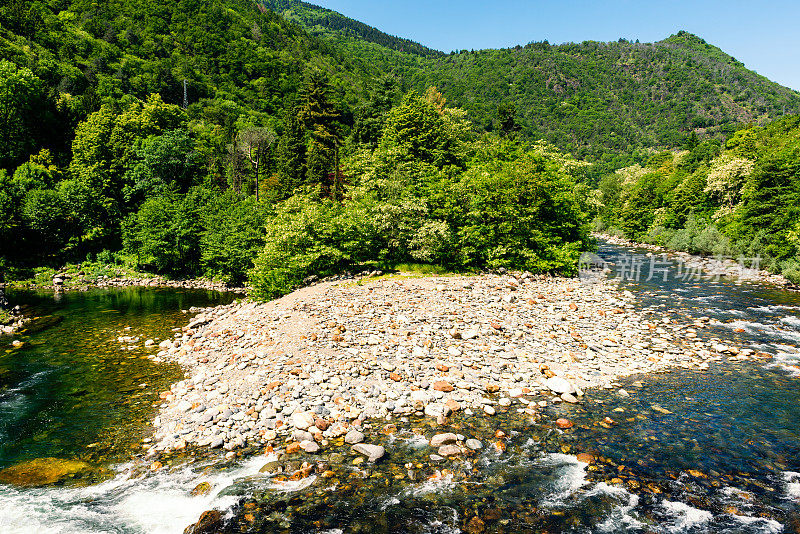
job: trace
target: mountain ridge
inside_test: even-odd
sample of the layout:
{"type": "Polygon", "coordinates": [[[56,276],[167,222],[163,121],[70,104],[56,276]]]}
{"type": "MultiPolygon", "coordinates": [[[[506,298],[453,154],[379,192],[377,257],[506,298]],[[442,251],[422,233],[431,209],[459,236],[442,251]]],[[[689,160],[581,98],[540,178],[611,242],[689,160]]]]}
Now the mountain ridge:
{"type": "Polygon", "coordinates": [[[632,159],[618,156],[652,148],[677,148],[690,133],[722,140],[743,124],[763,123],[788,114],[800,113],[800,92],[781,85],[745,67],[742,62],[698,36],[683,30],[654,43],[585,41],[578,43],[551,44],[545,40],[507,48],[461,51],[429,56],[404,52],[337,28],[315,29],[307,24],[332,10],[296,0],[272,0],[264,3],[278,6],[291,13],[304,28],[339,49],[373,75],[391,72],[403,82],[403,88],[422,92],[435,85],[452,104],[466,109],[477,124],[488,131],[497,127],[499,106],[514,107],[525,137],[545,140],[572,154],[609,167],[628,165],[632,159]]]}

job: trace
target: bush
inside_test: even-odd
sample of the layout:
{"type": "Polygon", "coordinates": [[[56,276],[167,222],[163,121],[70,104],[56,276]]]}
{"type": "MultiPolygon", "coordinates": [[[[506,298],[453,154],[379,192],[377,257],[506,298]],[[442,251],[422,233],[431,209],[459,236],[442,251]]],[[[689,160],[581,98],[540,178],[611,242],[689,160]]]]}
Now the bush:
{"type": "Polygon", "coordinates": [[[580,252],[591,247],[587,224],[582,221],[582,212],[572,192],[573,183],[552,161],[536,156],[526,156],[515,161],[489,164],[475,168],[456,181],[441,178],[428,184],[425,198],[413,195],[414,184],[398,179],[380,179],[352,191],[352,199],[345,204],[316,198],[295,196],[279,205],[274,218],[267,224],[264,249],[250,273],[253,296],[261,298],[273,298],[293,290],[309,275],[325,276],[365,264],[395,265],[405,262],[423,262],[440,265],[452,270],[468,270],[503,267],[524,269],[539,272],[575,273],[580,252]]]}
{"type": "Polygon", "coordinates": [[[264,247],[266,230],[265,226],[270,216],[268,208],[262,203],[257,203],[254,197],[249,197],[241,201],[236,193],[229,190],[210,204],[206,210],[203,221],[205,229],[200,241],[202,270],[206,276],[232,284],[242,284],[246,279],[248,271],[253,268],[253,260],[264,247]]]}
{"type": "Polygon", "coordinates": [[[471,169],[451,188],[452,196],[443,212],[455,236],[455,267],[477,269],[502,267],[572,275],[576,272],[580,252],[591,248],[588,223],[573,193],[574,185],[570,177],[562,173],[555,162],[541,156],[527,155],[514,161],[490,163],[471,169]]]}
{"type": "Polygon", "coordinates": [[[276,216],[266,227],[266,244],[249,275],[254,297],[268,299],[288,293],[302,283],[303,279],[311,274],[324,275],[340,271],[353,263],[348,248],[358,241],[358,229],[350,224],[352,218],[344,217],[344,207],[332,201],[316,201],[310,198],[294,196],[279,206],[276,216]]]}
{"type": "Polygon", "coordinates": [[[794,284],[800,285],[800,259],[795,259],[791,260],[788,260],[781,263],[781,272],[785,278],[794,284]]]}
{"type": "Polygon", "coordinates": [[[125,250],[136,256],[140,266],[153,270],[158,273],[174,275],[194,275],[198,273],[200,256],[199,245],[202,228],[200,213],[204,204],[201,191],[193,190],[184,197],[176,196],[161,196],[151,198],[144,202],[137,212],[125,220],[123,228],[123,239],[125,250]]]}

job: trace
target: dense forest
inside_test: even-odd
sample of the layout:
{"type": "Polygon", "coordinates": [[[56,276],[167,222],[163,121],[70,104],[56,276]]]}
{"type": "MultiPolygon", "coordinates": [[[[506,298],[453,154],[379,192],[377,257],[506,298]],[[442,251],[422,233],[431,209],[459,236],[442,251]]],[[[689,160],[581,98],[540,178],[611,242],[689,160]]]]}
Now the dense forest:
{"type": "Polygon", "coordinates": [[[792,166],[792,117],[764,126],[769,119],[800,111],[800,95],[760,77],[698,37],[682,33],[656,44],[629,43],[531,44],[512,49],[444,54],[309,4],[285,0],[260,3],[243,0],[109,2],[12,0],[0,7],[0,274],[9,279],[27,278],[38,267],[91,260],[178,277],[203,276],[238,284],[249,281],[258,296],[269,297],[289,291],[308,277],[370,267],[391,268],[403,263],[435,264],[453,270],[513,267],[542,272],[574,273],[577,255],[588,247],[591,220],[641,239],[666,239],[702,225],[727,236],[731,251],[748,240],[763,244],[774,269],[791,273],[797,253],[796,168],[792,166]],[[730,198],[713,189],[720,173],[742,165],[741,190],[730,198]],[[648,196],[648,183],[619,178],[627,172],[640,178],[661,173],[677,186],[648,196]],[[684,181],[704,199],[676,197],[684,181]],[[769,202],[758,196],[771,187],[782,194],[769,202]],[[743,137],[756,148],[744,156],[738,151],[743,137]],[[775,213],[783,217],[779,228],[770,226],[775,213]]]}

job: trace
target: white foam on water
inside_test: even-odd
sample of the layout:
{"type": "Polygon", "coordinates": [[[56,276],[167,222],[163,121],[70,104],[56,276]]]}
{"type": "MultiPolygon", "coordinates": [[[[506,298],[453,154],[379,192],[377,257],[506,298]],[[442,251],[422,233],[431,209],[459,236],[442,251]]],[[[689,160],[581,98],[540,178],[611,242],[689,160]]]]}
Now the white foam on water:
{"type": "Polygon", "coordinates": [[[312,475],[298,480],[276,482],[268,485],[267,489],[283,492],[292,492],[301,491],[311,486],[316,481],[317,477],[316,475],[312,475]]]}
{"type": "Polygon", "coordinates": [[[694,300],[703,302],[710,301],[720,300],[724,298],[722,295],[706,295],[708,296],[703,296],[695,297],[694,300]]]}
{"type": "Polygon", "coordinates": [[[645,524],[630,514],[639,505],[639,497],[629,492],[624,488],[620,486],[613,486],[601,481],[585,494],[586,498],[598,495],[604,495],[609,496],[619,501],[619,505],[615,506],[608,518],[596,527],[600,532],[624,532],[630,530],[640,530],[645,524]]]}
{"type": "Polygon", "coordinates": [[[784,472],[783,476],[785,484],[785,491],[788,498],[795,501],[800,501],[800,473],[794,472],[784,472]]]}
{"type": "Polygon", "coordinates": [[[452,474],[443,475],[443,476],[434,476],[423,482],[412,486],[403,491],[401,495],[418,496],[433,493],[439,493],[450,490],[456,486],[452,474]]]}
{"type": "Polygon", "coordinates": [[[554,467],[556,476],[550,494],[544,499],[543,504],[553,506],[563,504],[564,500],[571,496],[588,483],[585,468],[589,465],[578,461],[576,457],[564,454],[556,453],[550,453],[536,460],[535,465],[542,467],[554,467]]]}
{"type": "Polygon", "coordinates": [[[800,329],[800,317],[792,316],[788,316],[781,319],[781,322],[785,324],[789,325],[795,328],[800,329]]]}
{"type": "Polygon", "coordinates": [[[772,362],[765,367],[770,368],[777,368],[788,372],[790,375],[795,377],[800,376],[800,354],[780,352],[773,356],[772,362]]]}
{"type": "Polygon", "coordinates": [[[664,500],[661,505],[665,512],[669,515],[671,520],[669,526],[671,532],[683,532],[689,530],[690,528],[707,524],[713,520],[713,515],[707,511],[698,509],[684,503],[664,500]]]}
{"type": "Polygon", "coordinates": [[[778,534],[784,531],[784,527],[780,523],[774,520],[764,518],[747,516],[733,514],[729,514],[729,517],[738,523],[750,530],[754,529],[761,533],[768,534],[778,534]]]}
{"type": "Polygon", "coordinates": [[[438,534],[459,534],[462,532],[458,526],[458,513],[456,509],[449,507],[439,511],[445,513],[450,517],[440,518],[442,517],[430,521],[427,526],[427,532],[438,534]]]}
{"type": "Polygon", "coordinates": [[[800,310],[800,306],[773,305],[766,305],[768,306],[753,307],[749,307],[748,309],[765,313],[774,313],[784,311],[800,310]]]}
{"type": "Polygon", "coordinates": [[[800,332],[784,329],[768,324],[756,322],[735,320],[731,322],[721,324],[721,326],[734,330],[739,329],[743,330],[749,334],[755,334],[768,335],[771,337],[800,342],[800,332]]]}
{"type": "Polygon", "coordinates": [[[707,315],[715,315],[719,316],[726,315],[731,315],[739,317],[747,317],[748,315],[746,311],[735,309],[724,309],[715,307],[711,307],[704,310],[707,315]]]}
{"type": "Polygon", "coordinates": [[[417,449],[421,449],[429,445],[428,439],[423,435],[415,435],[405,440],[405,442],[411,447],[417,449]]]}
{"type": "Polygon", "coordinates": [[[189,466],[170,472],[166,470],[139,478],[132,478],[124,471],[113,479],[96,485],[82,488],[55,488],[21,489],[0,485],[0,523],[4,534],[36,534],[44,532],[63,534],[115,533],[180,534],[189,525],[197,521],[203,512],[210,509],[227,510],[239,500],[233,496],[220,496],[221,492],[238,479],[256,474],[265,461],[264,456],[251,459],[229,470],[205,475],[198,474],[197,468],[206,466],[189,466]],[[207,495],[191,496],[190,491],[200,482],[208,482],[212,489],[207,495]]]}

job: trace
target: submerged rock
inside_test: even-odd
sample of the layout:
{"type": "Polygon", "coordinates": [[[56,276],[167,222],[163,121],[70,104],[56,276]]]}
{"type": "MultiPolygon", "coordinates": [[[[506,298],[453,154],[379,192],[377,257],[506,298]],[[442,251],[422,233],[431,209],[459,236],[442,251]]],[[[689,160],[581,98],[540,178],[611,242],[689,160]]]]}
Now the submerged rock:
{"type": "Polygon", "coordinates": [[[193,496],[207,495],[211,492],[212,488],[211,484],[208,482],[201,482],[189,493],[193,496]]]}
{"type": "Polygon", "coordinates": [[[355,445],[352,447],[353,451],[362,454],[367,457],[370,462],[375,462],[380,459],[385,455],[385,447],[377,445],[367,444],[360,443],[355,445]]]}
{"type": "Polygon", "coordinates": [[[0,471],[0,482],[21,487],[34,487],[61,484],[70,479],[97,478],[98,475],[103,476],[107,471],[82,461],[53,458],[38,458],[9,467],[0,471]]]}
{"type": "Polygon", "coordinates": [[[431,447],[439,447],[443,445],[455,443],[458,439],[458,435],[451,433],[444,433],[442,434],[438,434],[432,437],[430,443],[431,447]]]}

